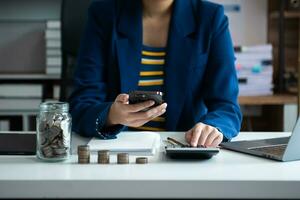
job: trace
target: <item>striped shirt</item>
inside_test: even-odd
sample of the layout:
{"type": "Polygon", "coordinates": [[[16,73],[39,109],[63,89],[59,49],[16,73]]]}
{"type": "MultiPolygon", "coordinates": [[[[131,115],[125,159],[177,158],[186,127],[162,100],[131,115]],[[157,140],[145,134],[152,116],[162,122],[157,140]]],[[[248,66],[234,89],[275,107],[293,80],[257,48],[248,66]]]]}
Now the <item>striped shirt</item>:
{"type": "MultiPolygon", "coordinates": [[[[147,91],[157,91],[164,92],[164,70],[166,53],[165,48],[161,48],[153,47],[143,46],[142,53],[140,73],[138,85],[138,90],[147,91]]],[[[152,120],[140,127],[134,128],[130,128],[131,130],[148,131],[165,131],[165,114],[152,120]]]]}

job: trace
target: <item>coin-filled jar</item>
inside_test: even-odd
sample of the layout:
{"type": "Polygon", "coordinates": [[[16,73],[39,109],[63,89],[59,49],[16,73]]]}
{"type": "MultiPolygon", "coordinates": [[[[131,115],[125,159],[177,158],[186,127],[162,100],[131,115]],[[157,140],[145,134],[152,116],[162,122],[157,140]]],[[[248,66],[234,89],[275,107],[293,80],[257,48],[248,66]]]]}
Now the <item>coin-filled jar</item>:
{"type": "Polygon", "coordinates": [[[69,113],[69,104],[64,102],[46,102],[40,104],[39,113],[36,118],[37,130],[37,157],[45,161],[61,161],[66,160],[70,157],[71,137],[71,122],[72,124],[71,116],[69,113]]]}

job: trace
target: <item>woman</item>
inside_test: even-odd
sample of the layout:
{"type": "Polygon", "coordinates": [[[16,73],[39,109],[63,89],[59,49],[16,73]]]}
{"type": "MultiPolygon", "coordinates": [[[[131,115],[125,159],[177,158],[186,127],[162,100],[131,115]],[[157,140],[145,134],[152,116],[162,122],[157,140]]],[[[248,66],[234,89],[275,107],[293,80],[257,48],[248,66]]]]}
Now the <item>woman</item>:
{"type": "Polygon", "coordinates": [[[114,138],[122,130],[151,130],[184,131],[186,139],[192,146],[202,145],[215,147],[225,140],[229,140],[238,134],[241,122],[241,113],[237,102],[238,90],[238,84],[234,64],[234,55],[232,43],[228,27],[228,21],[224,13],[222,6],[201,0],[136,0],[132,1],[113,0],[95,1],[90,5],[87,25],[82,41],[78,61],[78,66],[75,76],[75,89],[70,99],[71,111],[73,118],[73,130],[85,136],[97,136],[104,139],[114,138]],[[128,104],[128,93],[135,90],[163,91],[165,103],[152,108],[154,102],[149,101],[137,104],[128,104]],[[147,111],[143,110],[152,107],[147,111]]]}

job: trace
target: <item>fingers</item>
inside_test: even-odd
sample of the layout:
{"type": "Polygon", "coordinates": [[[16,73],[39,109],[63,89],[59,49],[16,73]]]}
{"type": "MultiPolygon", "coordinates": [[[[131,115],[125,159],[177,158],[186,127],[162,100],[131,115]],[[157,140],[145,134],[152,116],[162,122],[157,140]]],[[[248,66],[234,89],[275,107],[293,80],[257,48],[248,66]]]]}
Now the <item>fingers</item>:
{"type": "Polygon", "coordinates": [[[201,135],[201,129],[200,127],[196,125],[192,130],[192,136],[190,141],[190,145],[193,147],[197,147],[199,139],[201,135]]]}
{"type": "Polygon", "coordinates": [[[151,100],[152,101],[147,101],[135,104],[130,104],[126,106],[126,111],[128,112],[135,113],[141,111],[150,107],[154,105],[155,103],[155,102],[151,100]]]}
{"type": "Polygon", "coordinates": [[[166,109],[167,105],[165,104],[166,105],[161,105],[154,108],[150,110],[145,112],[131,113],[128,118],[130,118],[129,119],[131,126],[136,127],[137,127],[141,126],[159,116],[160,116],[166,112],[166,109]]]}
{"type": "Polygon", "coordinates": [[[131,116],[136,119],[144,120],[148,120],[148,121],[157,117],[165,113],[166,112],[167,104],[165,103],[161,105],[153,108],[145,112],[142,112],[132,113],[131,116]]]}
{"type": "Polygon", "coordinates": [[[116,97],[116,102],[125,103],[129,101],[129,95],[127,94],[121,94],[116,97]]]}
{"type": "Polygon", "coordinates": [[[157,117],[165,113],[166,111],[167,104],[165,103],[159,106],[154,107],[156,108],[151,108],[155,103],[155,102],[151,100],[135,104],[129,104],[129,95],[127,94],[119,94],[116,98],[114,103],[113,103],[109,112],[109,118],[108,123],[109,125],[117,123],[120,124],[127,126],[140,126],[157,117]],[[149,107],[149,111],[144,111],[148,109],[149,107]]]}
{"type": "Polygon", "coordinates": [[[185,137],[186,137],[187,142],[189,142],[192,147],[202,146],[211,147],[215,147],[219,145],[222,141],[223,139],[223,135],[217,129],[213,127],[202,123],[197,123],[194,128],[187,132],[185,137]]]}
{"type": "Polygon", "coordinates": [[[196,124],[192,131],[192,137],[190,143],[192,147],[197,147],[199,145],[204,145],[207,137],[210,132],[210,127],[202,123],[197,123],[199,124],[196,124]]]}
{"type": "Polygon", "coordinates": [[[150,121],[162,115],[166,112],[166,108],[162,108],[164,109],[159,110],[152,115],[152,117],[148,118],[149,120],[150,121]]]}
{"type": "Polygon", "coordinates": [[[211,147],[215,147],[219,146],[219,145],[223,140],[223,135],[221,134],[216,138],[215,138],[211,145],[211,147]]]}
{"type": "Polygon", "coordinates": [[[162,110],[161,112],[149,118],[143,119],[139,119],[134,121],[130,123],[132,127],[138,127],[142,126],[153,119],[154,119],[159,116],[165,113],[166,111],[167,110],[162,110]]]}
{"type": "Polygon", "coordinates": [[[206,146],[215,147],[220,144],[223,139],[222,135],[223,136],[217,129],[214,129],[209,135],[205,143],[206,146]]]}
{"type": "Polygon", "coordinates": [[[202,124],[204,125],[200,126],[201,131],[201,135],[199,139],[198,144],[200,146],[206,146],[207,141],[208,137],[212,132],[214,128],[210,126],[202,124]]]}
{"type": "Polygon", "coordinates": [[[192,130],[190,130],[186,132],[185,135],[186,142],[190,144],[192,136],[192,130]]]}

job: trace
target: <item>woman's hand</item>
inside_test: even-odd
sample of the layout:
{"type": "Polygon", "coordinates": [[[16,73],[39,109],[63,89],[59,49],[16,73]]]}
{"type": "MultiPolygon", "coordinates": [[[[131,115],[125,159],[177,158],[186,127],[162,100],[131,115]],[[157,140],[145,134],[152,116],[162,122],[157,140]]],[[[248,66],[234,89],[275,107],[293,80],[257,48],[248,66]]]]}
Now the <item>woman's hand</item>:
{"type": "Polygon", "coordinates": [[[107,122],[107,126],[111,126],[120,124],[123,125],[133,127],[139,127],[143,125],[153,119],[165,113],[166,112],[167,104],[165,103],[156,107],[152,108],[151,109],[147,111],[142,111],[145,109],[149,108],[155,104],[155,102],[153,101],[148,101],[140,103],[134,104],[129,104],[129,95],[127,94],[122,94],[118,95],[115,101],[112,105],[109,112],[107,122]]]}
{"type": "Polygon", "coordinates": [[[223,138],[223,134],[220,132],[215,128],[209,125],[207,125],[203,123],[197,123],[192,129],[187,132],[186,132],[185,136],[186,140],[191,146],[195,147],[199,146],[212,147],[216,147],[222,142],[223,138]]]}

